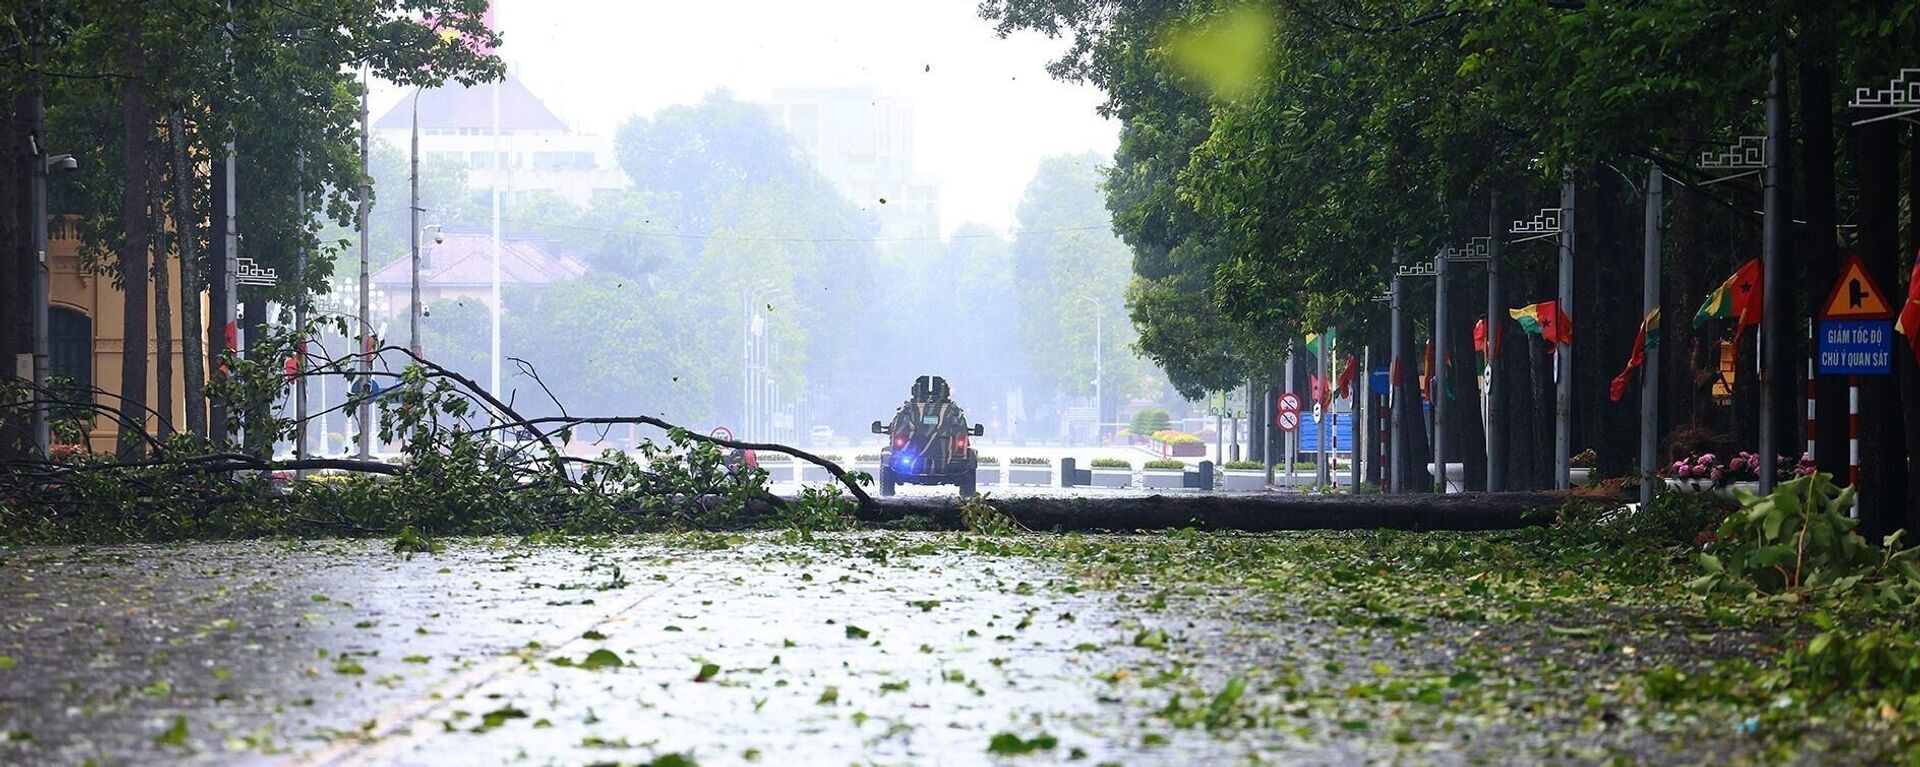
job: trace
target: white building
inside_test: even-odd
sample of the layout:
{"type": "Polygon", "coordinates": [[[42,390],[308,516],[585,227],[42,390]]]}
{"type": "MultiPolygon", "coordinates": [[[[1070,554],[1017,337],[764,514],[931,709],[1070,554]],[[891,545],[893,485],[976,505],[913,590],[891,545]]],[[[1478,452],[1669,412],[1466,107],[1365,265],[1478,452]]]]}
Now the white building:
{"type": "Polygon", "coordinates": [[[940,236],[938,184],[914,172],[912,162],[914,122],[912,105],[908,100],[884,95],[868,87],[777,88],[765,103],[775,119],[793,136],[815,168],[858,206],[877,213],[883,239],[936,238],[940,236]]]}
{"type": "MultiPolygon", "coordinates": [[[[457,84],[421,91],[418,97],[418,120],[422,158],[451,157],[468,164],[468,185],[475,190],[491,189],[497,173],[504,200],[510,201],[533,192],[553,192],[577,204],[586,204],[597,191],[626,188],[631,185],[614,158],[612,138],[574,132],[511,73],[499,85],[499,137],[497,149],[493,135],[493,85],[461,86],[457,84]]],[[[415,100],[411,93],[373,123],[374,132],[391,145],[406,151],[410,146],[415,100]]]]}

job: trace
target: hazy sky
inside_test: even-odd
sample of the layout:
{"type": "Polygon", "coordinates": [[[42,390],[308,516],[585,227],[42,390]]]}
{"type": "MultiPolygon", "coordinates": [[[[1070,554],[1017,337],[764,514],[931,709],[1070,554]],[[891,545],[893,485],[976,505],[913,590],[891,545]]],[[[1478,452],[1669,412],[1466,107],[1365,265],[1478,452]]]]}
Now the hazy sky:
{"type": "MultiPolygon", "coordinates": [[[[759,100],[779,87],[866,85],[914,102],[916,168],[940,182],[943,230],[971,220],[1010,230],[1021,192],[1044,155],[1092,150],[1109,156],[1117,143],[1118,125],[1093,113],[1102,96],[1095,88],[1056,81],[1043,68],[1067,43],[1026,33],[1002,41],[976,12],[975,0],[496,0],[496,21],[506,40],[501,52],[518,77],[578,131],[609,135],[626,117],[696,100],[724,86],[744,100],[759,100]]],[[[376,93],[375,115],[401,96],[390,88],[376,93]]]]}

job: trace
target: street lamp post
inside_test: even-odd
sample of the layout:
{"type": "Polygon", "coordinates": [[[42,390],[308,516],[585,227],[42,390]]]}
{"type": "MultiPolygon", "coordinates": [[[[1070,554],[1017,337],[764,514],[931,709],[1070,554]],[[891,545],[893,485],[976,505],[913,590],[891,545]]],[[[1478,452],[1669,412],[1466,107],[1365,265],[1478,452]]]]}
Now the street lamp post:
{"type": "MultiPolygon", "coordinates": [[[[1560,207],[1543,209],[1530,220],[1514,220],[1506,233],[1518,237],[1507,244],[1515,244],[1542,239],[1551,239],[1557,242],[1559,250],[1559,274],[1555,313],[1572,319],[1570,310],[1573,272],[1574,196],[1574,183],[1568,180],[1562,187],[1560,207]]],[[[1554,488],[1566,490],[1570,483],[1568,460],[1570,456],[1570,420],[1572,373],[1570,349],[1562,349],[1558,342],[1550,341],[1553,345],[1556,390],[1555,448],[1556,462],[1554,488]]]]}
{"type": "MultiPolygon", "coordinates": [[[[372,370],[371,352],[373,348],[369,316],[371,298],[369,242],[369,231],[371,208],[371,193],[368,170],[370,141],[367,70],[363,68],[360,98],[360,163],[361,179],[358,204],[359,268],[358,342],[361,347],[357,365],[360,381],[370,381],[372,370]]],[[[371,404],[366,397],[358,404],[356,422],[359,426],[356,455],[362,460],[370,460],[372,434],[368,424],[371,417],[371,404]]]]}
{"type": "Polygon", "coordinates": [[[424,87],[416,87],[411,100],[411,130],[409,159],[410,167],[410,234],[411,292],[409,326],[410,330],[409,346],[414,355],[420,355],[422,351],[420,340],[420,300],[421,231],[420,215],[422,211],[420,205],[418,100],[424,87]]]}
{"type": "Polygon", "coordinates": [[[1103,330],[1104,318],[1101,305],[1089,297],[1082,295],[1072,297],[1076,300],[1085,302],[1093,307],[1096,326],[1095,360],[1096,364],[1095,390],[1095,423],[1094,436],[1096,443],[1103,432],[1104,417],[1103,412],[1104,403],[1103,392],[1104,374],[1103,370],[1104,354],[1103,330]]]}
{"type": "MultiPolygon", "coordinates": [[[[36,390],[32,395],[38,402],[32,410],[32,425],[34,437],[43,458],[49,457],[51,446],[50,406],[47,388],[49,382],[50,360],[49,344],[50,268],[47,252],[47,179],[51,168],[77,169],[77,160],[70,154],[47,156],[35,135],[32,146],[34,154],[30,194],[32,222],[31,230],[36,261],[33,289],[32,379],[36,390]]],[[[34,97],[35,125],[39,126],[40,98],[34,97]]]]}

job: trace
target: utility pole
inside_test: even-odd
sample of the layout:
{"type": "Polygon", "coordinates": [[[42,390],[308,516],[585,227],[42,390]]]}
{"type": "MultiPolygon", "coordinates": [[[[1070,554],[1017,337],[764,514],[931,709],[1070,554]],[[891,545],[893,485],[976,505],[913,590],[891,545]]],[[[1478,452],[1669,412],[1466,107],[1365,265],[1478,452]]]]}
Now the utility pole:
{"type": "MultiPolygon", "coordinates": [[[[366,391],[371,392],[372,353],[373,345],[370,322],[370,281],[369,236],[371,205],[371,191],[368,183],[370,143],[367,70],[363,68],[360,101],[360,164],[361,182],[359,186],[358,216],[359,220],[359,278],[358,335],[361,348],[358,363],[359,379],[366,391]]],[[[358,457],[362,460],[370,460],[372,433],[370,396],[362,395],[357,406],[358,440],[358,457]]],[[[353,389],[349,386],[348,396],[353,397],[353,389]]]]}
{"type": "Polygon", "coordinates": [[[411,291],[409,325],[410,329],[409,346],[414,355],[420,355],[422,351],[420,322],[421,316],[421,288],[420,281],[421,259],[421,237],[419,183],[419,151],[418,100],[422,90],[417,87],[413,96],[410,151],[409,155],[410,171],[410,223],[409,230],[411,273],[411,291]]]}
{"type": "MultiPolygon", "coordinates": [[[[1387,474],[1389,481],[1390,492],[1399,493],[1406,492],[1405,461],[1404,446],[1406,439],[1406,411],[1404,376],[1401,357],[1404,329],[1401,307],[1402,287],[1401,278],[1396,274],[1392,279],[1389,291],[1391,360],[1389,387],[1389,462],[1387,474]]],[[[1400,259],[1397,247],[1393,256],[1396,267],[1400,259]]]]}
{"type": "MultiPolygon", "coordinates": [[[[232,136],[233,127],[229,124],[230,135],[225,145],[224,180],[224,244],[220,317],[223,323],[223,350],[235,351],[238,335],[237,318],[237,287],[239,235],[237,223],[237,159],[236,141],[232,136]]],[[[219,431],[224,435],[228,444],[239,444],[239,433],[228,429],[224,422],[219,431]]],[[[228,0],[226,7],[229,17],[227,25],[229,34],[232,33],[232,2],[228,0]]],[[[232,68],[232,53],[230,45],[226,51],[228,67],[232,68]]]]}
{"type": "MultiPolygon", "coordinates": [[[[41,459],[49,458],[52,445],[48,383],[50,362],[49,341],[50,265],[47,254],[48,246],[46,189],[49,170],[49,158],[43,143],[44,105],[40,73],[37,66],[33,77],[30,128],[33,145],[30,190],[31,233],[35,259],[32,306],[33,330],[31,354],[34,391],[29,395],[38,402],[32,408],[32,431],[41,459]]],[[[43,2],[34,21],[34,55],[37,63],[45,58],[38,41],[45,15],[43,2]]]]}
{"type": "MultiPolygon", "coordinates": [[[[1572,351],[1569,345],[1555,345],[1556,402],[1555,445],[1555,488],[1564,490],[1570,487],[1569,461],[1571,456],[1572,351]]],[[[1569,326],[1573,322],[1572,303],[1575,233],[1575,183],[1570,180],[1563,183],[1561,193],[1561,233],[1559,239],[1558,285],[1556,311],[1568,319],[1569,326]]],[[[1562,329],[1563,334],[1572,332],[1570,327],[1562,329]]]]}
{"type": "Polygon", "coordinates": [[[1774,414],[1780,403],[1776,397],[1777,375],[1791,376],[1791,370],[1784,370],[1786,333],[1770,332],[1784,327],[1786,286],[1782,284],[1781,252],[1785,244],[1784,193],[1781,182],[1783,144],[1787,141],[1782,56],[1777,50],[1770,58],[1771,75],[1766,101],[1767,140],[1764,145],[1762,272],[1762,320],[1759,327],[1761,341],[1759,447],[1760,469],[1758,473],[1759,493],[1768,494],[1774,486],[1780,442],[1774,414]]]}
{"type": "Polygon", "coordinates": [[[1352,474],[1351,491],[1357,494],[1360,490],[1363,479],[1362,456],[1367,455],[1366,446],[1371,442],[1368,438],[1370,430],[1368,416],[1368,396],[1371,370],[1370,347],[1363,345],[1361,372],[1357,378],[1356,388],[1351,396],[1351,425],[1352,437],[1350,445],[1351,453],[1350,467],[1352,474]]]}
{"type": "Polygon", "coordinates": [[[1316,417],[1317,453],[1316,485],[1324,489],[1331,485],[1331,468],[1329,461],[1331,454],[1328,443],[1332,413],[1330,393],[1329,360],[1333,352],[1332,328],[1322,328],[1319,353],[1315,355],[1321,389],[1321,395],[1315,405],[1316,417]]]}
{"type": "Polygon", "coordinates": [[[1447,299],[1448,266],[1450,259],[1445,251],[1435,257],[1435,298],[1434,325],[1431,332],[1434,350],[1433,390],[1431,394],[1433,421],[1433,465],[1439,493],[1446,494],[1449,488],[1446,459],[1446,427],[1448,375],[1449,335],[1446,330],[1449,322],[1447,299]]]}
{"type": "MultiPolygon", "coordinates": [[[[1644,226],[1642,319],[1659,309],[1664,174],[1658,164],[1650,164],[1645,203],[1644,226]]],[[[1643,510],[1651,504],[1654,493],[1656,458],[1656,445],[1658,430],[1658,388],[1659,354],[1647,353],[1642,364],[1641,387],[1641,427],[1639,441],[1640,485],[1639,499],[1643,510]]]]}
{"type": "MultiPolygon", "coordinates": [[[[293,351],[296,377],[294,382],[295,418],[294,456],[302,461],[308,456],[308,390],[306,378],[299,374],[304,372],[306,362],[304,358],[307,317],[307,299],[304,280],[307,264],[307,245],[302,238],[298,245],[296,264],[295,331],[297,340],[293,351]]],[[[297,157],[296,208],[300,217],[300,231],[303,238],[308,217],[304,190],[304,151],[297,157]]],[[[296,477],[304,477],[305,469],[296,472],[296,477]]]]}
{"type": "Polygon", "coordinates": [[[500,178],[508,164],[502,158],[500,126],[500,82],[490,84],[491,97],[492,171],[490,189],[491,211],[490,324],[490,366],[489,393],[499,397],[501,390],[502,346],[501,341],[501,319],[502,315],[500,259],[501,239],[501,213],[500,178]]]}
{"type": "Polygon", "coordinates": [[[1500,255],[1505,236],[1504,223],[1501,219],[1498,191],[1490,193],[1489,230],[1492,234],[1488,244],[1485,348],[1488,366],[1487,381],[1486,447],[1487,457],[1487,490],[1495,493],[1505,488],[1505,412],[1506,392],[1501,383],[1499,353],[1504,318],[1500,269],[1500,255]]]}
{"type": "MultiPolygon", "coordinates": [[[[1294,485],[1295,470],[1294,463],[1298,454],[1298,441],[1299,421],[1296,416],[1296,424],[1294,429],[1286,432],[1283,441],[1284,449],[1281,458],[1285,463],[1286,468],[1287,486],[1290,490],[1294,485]]],[[[1289,341],[1287,357],[1285,363],[1285,382],[1282,391],[1291,393],[1295,391],[1296,369],[1296,359],[1293,342],[1289,341]]],[[[1271,476],[1271,465],[1268,472],[1271,476]]]]}

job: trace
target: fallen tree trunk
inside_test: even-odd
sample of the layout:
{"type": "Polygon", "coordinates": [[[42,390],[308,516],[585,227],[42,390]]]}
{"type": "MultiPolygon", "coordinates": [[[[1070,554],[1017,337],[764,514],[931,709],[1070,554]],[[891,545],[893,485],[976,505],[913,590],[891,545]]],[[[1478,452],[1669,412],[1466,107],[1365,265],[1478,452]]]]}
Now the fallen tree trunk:
{"type": "MultiPolygon", "coordinates": [[[[993,498],[992,507],[1029,529],[1037,531],[1113,531],[1182,529],[1260,531],[1371,529],[1485,531],[1551,524],[1566,497],[1560,494],[1523,492],[1489,493],[1362,495],[1196,495],[1120,497],[1025,497],[993,498]]],[[[889,523],[914,515],[929,518],[942,527],[965,527],[955,498],[886,498],[862,507],[859,516],[864,523],[889,523]]]]}

